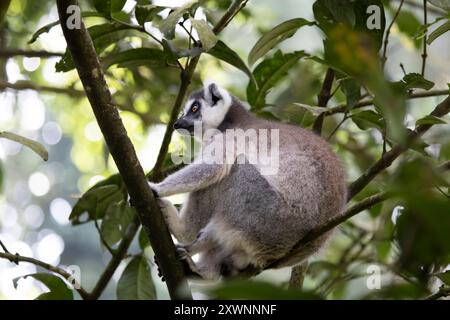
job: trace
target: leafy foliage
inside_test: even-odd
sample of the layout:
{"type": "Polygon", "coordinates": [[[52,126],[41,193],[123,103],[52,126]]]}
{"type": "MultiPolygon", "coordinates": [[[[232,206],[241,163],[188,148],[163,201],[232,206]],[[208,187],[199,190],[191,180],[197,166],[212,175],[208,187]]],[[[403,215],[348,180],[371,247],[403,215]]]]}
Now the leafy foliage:
{"type": "Polygon", "coordinates": [[[39,281],[47,287],[50,291],[42,294],[37,297],[36,300],[73,300],[73,291],[69,289],[66,283],[59,277],[55,275],[46,273],[36,273],[27,275],[14,279],[13,283],[15,288],[17,288],[18,281],[23,278],[31,277],[39,281]]]}
{"type": "Polygon", "coordinates": [[[121,300],[147,300],[156,298],[156,293],[150,271],[150,267],[144,256],[137,256],[130,261],[122,274],[117,286],[117,297],[121,300]]]}

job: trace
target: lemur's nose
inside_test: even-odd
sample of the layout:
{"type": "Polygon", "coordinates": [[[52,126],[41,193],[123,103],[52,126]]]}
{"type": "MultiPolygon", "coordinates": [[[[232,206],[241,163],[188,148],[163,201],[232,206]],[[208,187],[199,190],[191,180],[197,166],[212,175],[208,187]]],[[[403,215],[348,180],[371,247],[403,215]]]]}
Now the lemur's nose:
{"type": "Polygon", "coordinates": [[[182,126],[180,119],[178,119],[174,124],[174,128],[177,129],[181,128],[182,126]]]}

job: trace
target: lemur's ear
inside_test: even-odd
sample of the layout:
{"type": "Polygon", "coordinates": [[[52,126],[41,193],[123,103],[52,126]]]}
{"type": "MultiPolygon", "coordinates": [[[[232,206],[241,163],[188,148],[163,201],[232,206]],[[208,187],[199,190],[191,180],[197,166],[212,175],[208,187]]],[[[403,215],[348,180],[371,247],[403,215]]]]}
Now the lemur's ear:
{"type": "Polygon", "coordinates": [[[222,100],[222,95],[220,94],[219,87],[214,83],[208,83],[210,84],[206,84],[204,90],[206,100],[208,101],[211,106],[212,106],[216,105],[218,101],[222,100]]]}

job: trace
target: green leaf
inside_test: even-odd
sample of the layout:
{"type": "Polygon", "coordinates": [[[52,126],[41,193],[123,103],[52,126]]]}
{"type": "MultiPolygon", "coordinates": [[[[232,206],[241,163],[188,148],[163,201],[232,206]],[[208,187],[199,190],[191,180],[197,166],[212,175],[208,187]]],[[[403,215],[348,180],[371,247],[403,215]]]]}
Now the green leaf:
{"type": "Polygon", "coordinates": [[[383,129],[384,127],[383,119],[381,115],[371,110],[367,110],[359,112],[358,112],[352,115],[351,117],[354,123],[362,130],[366,130],[372,128],[374,128],[383,129]]]}
{"type": "MultiPolygon", "coordinates": [[[[114,23],[105,23],[107,24],[96,25],[88,28],[90,35],[95,47],[97,54],[100,54],[104,50],[110,45],[117,42],[123,38],[121,31],[129,29],[134,29],[130,26],[114,23]]],[[[67,49],[61,60],[57,62],[55,66],[57,72],[66,72],[71,70],[75,68],[74,64],[69,51],[67,49]]]]}
{"type": "Polygon", "coordinates": [[[448,0],[427,0],[431,3],[437,7],[438,7],[444,10],[449,11],[450,11],[450,1],[448,0]]]}
{"type": "Polygon", "coordinates": [[[436,39],[445,33],[450,30],[450,20],[447,20],[446,22],[441,25],[432,32],[430,34],[427,40],[427,44],[429,45],[436,39]]]}
{"type": "Polygon", "coordinates": [[[175,35],[175,28],[178,22],[183,16],[186,12],[187,13],[192,10],[198,5],[197,1],[193,1],[195,2],[189,2],[170,13],[168,17],[159,24],[159,28],[162,33],[164,34],[165,38],[169,39],[173,39],[175,35]]]}
{"type": "Polygon", "coordinates": [[[158,49],[150,48],[137,48],[111,54],[102,61],[102,66],[106,69],[115,64],[120,65],[117,67],[125,67],[129,65],[137,66],[137,65],[160,66],[165,66],[167,59],[167,55],[162,51],[158,49]]]}
{"type": "Polygon", "coordinates": [[[133,208],[128,205],[125,201],[120,201],[122,202],[111,203],[108,207],[102,221],[101,227],[101,231],[103,238],[108,245],[112,246],[121,240],[124,236],[127,230],[129,225],[133,219],[134,214],[133,208]]]}
{"type": "Polygon", "coordinates": [[[170,61],[172,61],[176,62],[177,59],[183,57],[193,57],[197,56],[202,53],[202,49],[198,47],[193,47],[190,49],[185,49],[179,48],[173,45],[172,41],[169,41],[165,39],[162,39],[162,44],[165,52],[169,58],[170,61]]]}
{"type": "Polygon", "coordinates": [[[135,15],[137,20],[139,24],[143,26],[146,22],[152,21],[157,14],[163,10],[167,8],[165,7],[151,4],[149,5],[137,5],[135,9],[135,15]]]}
{"type": "Polygon", "coordinates": [[[421,45],[421,41],[417,39],[414,39],[418,31],[419,33],[422,23],[418,20],[417,16],[412,13],[411,12],[402,10],[395,21],[400,31],[409,36],[412,40],[416,40],[414,42],[416,48],[419,48],[421,45]]]}
{"type": "Polygon", "coordinates": [[[0,133],[0,138],[3,138],[14,141],[23,145],[29,148],[39,155],[44,161],[48,161],[48,152],[43,145],[38,142],[10,132],[4,131],[0,133]]]}
{"type": "Polygon", "coordinates": [[[239,56],[237,53],[230,48],[223,42],[219,40],[214,47],[209,50],[207,53],[219,59],[228,63],[246,73],[252,82],[255,83],[255,80],[251,71],[245,63],[239,56]]]}
{"type": "Polygon", "coordinates": [[[271,88],[275,86],[287,73],[287,71],[295,65],[300,58],[308,56],[304,51],[297,51],[292,53],[286,54],[281,53],[281,51],[277,51],[273,57],[263,60],[254,70],[253,74],[257,84],[258,88],[251,81],[247,88],[247,97],[248,101],[254,108],[258,109],[264,107],[265,103],[265,98],[271,88]]]}
{"type": "Polygon", "coordinates": [[[151,276],[150,267],[146,259],[142,256],[137,256],[131,260],[123,272],[117,286],[117,298],[121,300],[152,300],[156,298],[156,292],[152,277],[151,276]]]}
{"type": "Polygon", "coordinates": [[[221,285],[210,290],[214,297],[220,299],[239,299],[262,300],[272,299],[277,300],[298,300],[317,299],[321,299],[321,297],[311,292],[300,291],[296,290],[287,290],[269,283],[259,281],[243,280],[232,280],[221,284],[221,285]]]}
{"type": "Polygon", "coordinates": [[[109,17],[111,13],[111,0],[93,0],[95,9],[100,13],[104,14],[109,17]]]}
{"type": "Polygon", "coordinates": [[[284,40],[291,37],[295,34],[298,29],[306,25],[310,26],[315,24],[315,23],[302,18],[296,18],[284,22],[278,25],[268,32],[263,35],[256,43],[251,50],[249,54],[248,61],[249,65],[253,65],[257,60],[263,56],[269,51],[284,40]]]}
{"type": "Polygon", "coordinates": [[[355,16],[353,6],[351,1],[347,0],[317,0],[313,5],[313,10],[314,16],[320,27],[326,34],[332,29],[339,23],[345,24],[351,27],[355,26],[355,16]]]}
{"type": "Polygon", "coordinates": [[[210,50],[211,48],[215,46],[218,40],[217,37],[214,33],[211,28],[206,21],[202,20],[198,20],[192,19],[191,21],[192,25],[195,29],[197,32],[201,42],[202,46],[202,47],[206,52],[210,50]]]}
{"type": "Polygon", "coordinates": [[[93,187],[83,194],[83,195],[77,202],[73,208],[71,213],[69,219],[74,225],[86,222],[98,218],[102,218],[102,214],[100,214],[106,210],[108,204],[112,203],[112,199],[119,201],[123,199],[124,195],[120,191],[118,186],[113,184],[107,185],[97,185],[93,187]],[[84,212],[88,212],[88,217],[87,221],[80,221],[81,216],[84,212]],[[101,208],[97,209],[98,205],[101,208]]]}
{"type": "Polygon", "coordinates": [[[447,122],[443,119],[435,116],[429,115],[416,121],[416,125],[430,125],[443,124],[447,124],[447,122]]]}
{"type": "Polygon", "coordinates": [[[111,17],[111,13],[118,12],[122,9],[126,2],[126,0],[94,0],[94,6],[98,12],[103,14],[108,17],[111,17]]]}
{"type": "MultiPolygon", "coordinates": [[[[28,44],[31,44],[35,42],[41,34],[49,32],[53,27],[60,25],[59,20],[56,21],[52,22],[40,28],[34,33],[32,37],[28,42],[28,44]]],[[[90,17],[98,17],[107,18],[107,16],[101,13],[95,12],[82,12],[82,16],[83,18],[90,17]]]]}
{"type": "Polygon", "coordinates": [[[117,12],[121,11],[125,4],[127,0],[111,0],[111,12],[117,12]]]}
{"type": "Polygon", "coordinates": [[[447,272],[439,273],[435,274],[435,276],[439,278],[444,284],[445,282],[445,284],[450,286],[450,271],[445,271],[447,272]]]}
{"type": "Polygon", "coordinates": [[[347,111],[351,110],[354,106],[361,98],[361,86],[353,79],[343,79],[341,82],[341,89],[344,94],[345,94],[346,98],[347,111]]]}
{"type": "Polygon", "coordinates": [[[405,75],[401,81],[397,82],[394,83],[394,86],[398,86],[402,88],[403,90],[407,90],[415,88],[419,88],[427,90],[429,90],[434,86],[434,82],[432,82],[424,78],[421,74],[415,73],[410,73],[406,75],[405,75]]]}
{"type": "Polygon", "coordinates": [[[138,239],[139,245],[142,250],[144,250],[151,245],[150,244],[150,243],[147,235],[144,229],[145,228],[141,228],[140,232],[139,233],[138,239]]]}
{"type": "Polygon", "coordinates": [[[52,274],[46,273],[34,273],[36,274],[31,274],[16,278],[12,281],[15,288],[17,288],[18,280],[24,278],[31,277],[43,283],[51,292],[44,293],[38,296],[35,300],[73,300],[73,291],[69,289],[65,281],[58,276],[52,274]]]}

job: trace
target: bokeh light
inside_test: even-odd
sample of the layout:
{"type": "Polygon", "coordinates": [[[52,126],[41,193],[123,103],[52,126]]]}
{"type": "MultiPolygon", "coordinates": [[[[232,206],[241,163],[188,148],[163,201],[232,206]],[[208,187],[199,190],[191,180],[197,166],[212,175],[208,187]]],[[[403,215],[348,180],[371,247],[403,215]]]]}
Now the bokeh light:
{"type": "Polygon", "coordinates": [[[57,223],[61,225],[65,225],[69,223],[69,216],[71,211],[71,207],[70,203],[66,200],[62,198],[57,198],[53,200],[52,200],[50,204],[50,212],[53,218],[57,223]]]}
{"type": "Polygon", "coordinates": [[[48,178],[44,173],[40,172],[36,172],[31,175],[29,179],[28,184],[30,191],[36,196],[41,196],[46,195],[50,188],[50,182],[48,178]]]}

